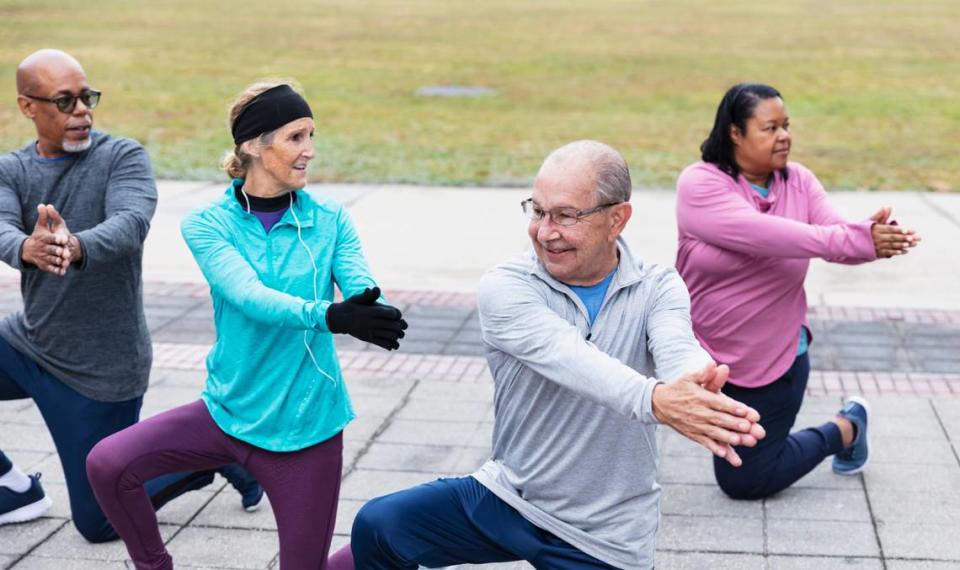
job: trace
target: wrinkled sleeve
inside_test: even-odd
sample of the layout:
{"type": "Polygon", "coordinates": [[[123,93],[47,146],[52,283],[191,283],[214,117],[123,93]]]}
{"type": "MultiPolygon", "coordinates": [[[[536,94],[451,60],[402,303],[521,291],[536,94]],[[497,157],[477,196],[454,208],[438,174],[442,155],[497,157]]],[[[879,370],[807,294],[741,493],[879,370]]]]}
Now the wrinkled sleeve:
{"type": "Polygon", "coordinates": [[[360,293],[367,288],[376,286],[363,252],[358,234],[346,209],[340,208],[338,215],[338,222],[337,241],[332,264],[332,269],[335,280],[345,299],[360,293]]]}
{"type": "Polygon", "coordinates": [[[74,233],[80,242],[83,254],[79,269],[84,270],[141,252],[156,207],[157,193],[148,155],[143,147],[132,142],[119,150],[112,163],[105,198],[105,220],[92,228],[74,233]]]}
{"type": "Polygon", "coordinates": [[[22,262],[21,254],[23,245],[28,236],[25,231],[21,206],[19,196],[15,187],[15,183],[0,165],[0,259],[16,270],[32,269],[34,266],[22,262]]]}
{"type": "Polygon", "coordinates": [[[727,175],[688,168],[678,181],[677,214],[679,229],[697,239],[720,248],[756,256],[794,258],[822,258],[826,259],[847,258],[871,259],[875,256],[872,245],[871,228],[870,223],[832,223],[824,225],[812,224],[759,212],[731,187],[735,183],[727,175]]]}
{"type": "Polygon", "coordinates": [[[489,345],[511,356],[535,372],[556,383],[625,416],[645,422],[652,423],[656,421],[652,412],[652,391],[658,380],[644,376],[616,359],[599,350],[594,344],[584,339],[579,330],[547,307],[544,300],[529,281],[530,277],[495,269],[482,278],[478,292],[478,302],[482,337],[489,345]]]}
{"type": "Polygon", "coordinates": [[[236,307],[250,319],[262,323],[286,328],[328,331],[323,317],[330,301],[314,302],[265,286],[255,271],[238,250],[230,237],[222,226],[205,218],[202,212],[195,212],[188,215],[181,224],[181,232],[198,265],[209,284],[213,293],[236,307]]]}
{"type": "Polygon", "coordinates": [[[695,338],[692,328],[689,294],[684,283],[675,270],[671,269],[660,278],[655,303],[647,318],[647,344],[654,361],[657,378],[668,381],[677,378],[686,373],[702,369],[711,359],[695,338]]]}
{"type": "MultiPolygon", "coordinates": [[[[809,223],[816,225],[837,225],[850,223],[833,207],[829,200],[827,193],[822,185],[812,172],[804,170],[797,173],[803,177],[803,187],[808,194],[809,204],[809,223]]],[[[870,244],[864,244],[864,250],[860,256],[852,256],[846,255],[823,257],[830,262],[848,264],[859,264],[876,259],[875,247],[871,235],[870,244]]],[[[871,231],[873,224],[872,220],[867,220],[858,224],[865,224],[871,231]]]]}

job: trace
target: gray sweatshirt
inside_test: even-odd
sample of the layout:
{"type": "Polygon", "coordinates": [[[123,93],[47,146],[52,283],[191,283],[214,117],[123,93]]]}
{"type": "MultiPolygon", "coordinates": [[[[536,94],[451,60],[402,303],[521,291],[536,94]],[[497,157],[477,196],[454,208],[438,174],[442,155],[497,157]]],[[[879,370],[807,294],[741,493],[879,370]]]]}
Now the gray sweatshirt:
{"type": "Polygon", "coordinates": [[[94,131],[90,149],[53,160],[40,158],[34,144],[0,156],[0,260],[21,271],[21,288],[25,310],[6,316],[0,323],[0,334],[9,344],[82,395],[101,401],[122,401],[141,396],[146,390],[152,356],[150,340],[143,309],[141,272],[143,244],[156,206],[157,192],[146,150],[134,141],[94,131]],[[53,204],[80,242],[84,254],[81,262],[60,277],[23,264],[20,248],[36,224],[39,203],[53,204]]]}
{"type": "Polygon", "coordinates": [[[695,340],[691,327],[689,295],[674,269],[646,264],[633,257],[624,241],[619,240],[620,265],[592,327],[583,303],[567,286],[551,277],[532,252],[489,271],[480,282],[478,297],[482,334],[495,384],[495,422],[492,457],[472,476],[538,527],[548,531],[590,555],[619,568],[652,568],[659,517],[659,487],[655,480],[657,466],[656,421],[652,412],[652,390],[659,380],[669,380],[702,366],[710,359],[695,340]]]}

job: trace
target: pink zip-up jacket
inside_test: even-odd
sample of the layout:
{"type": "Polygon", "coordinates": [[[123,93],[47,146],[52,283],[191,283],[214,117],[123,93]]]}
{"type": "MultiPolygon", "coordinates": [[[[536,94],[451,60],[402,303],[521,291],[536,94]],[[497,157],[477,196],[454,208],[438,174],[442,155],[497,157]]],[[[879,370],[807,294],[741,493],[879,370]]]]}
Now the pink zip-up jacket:
{"type": "Polygon", "coordinates": [[[804,281],[811,257],[846,264],[863,263],[877,258],[871,234],[872,221],[848,222],[829,204],[825,190],[810,170],[799,164],[789,162],[787,181],[776,171],[767,199],[752,189],[742,175],[736,181],[713,164],[698,162],[684,169],[677,182],[677,212],[679,243],[676,265],[689,290],[692,304],[691,313],[695,336],[715,361],[731,366],[729,383],[754,389],[774,382],[791,367],[798,349],[800,325],[808,326],[804,281]]]}

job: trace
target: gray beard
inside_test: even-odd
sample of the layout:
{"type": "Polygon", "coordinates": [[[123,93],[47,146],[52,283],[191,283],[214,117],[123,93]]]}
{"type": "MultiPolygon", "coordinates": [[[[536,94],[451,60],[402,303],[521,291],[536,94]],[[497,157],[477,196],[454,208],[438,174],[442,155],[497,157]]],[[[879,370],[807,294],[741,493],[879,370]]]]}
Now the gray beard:
{"type": "Polygon", "coordinates": [[[92,142],[92,137],[88,137],[88,138],[78,142],[73,142],[63,141],[62,146],[64,152],[69,153],[77,153],[82,152],[86,150],[91,146],[92,142]]]}

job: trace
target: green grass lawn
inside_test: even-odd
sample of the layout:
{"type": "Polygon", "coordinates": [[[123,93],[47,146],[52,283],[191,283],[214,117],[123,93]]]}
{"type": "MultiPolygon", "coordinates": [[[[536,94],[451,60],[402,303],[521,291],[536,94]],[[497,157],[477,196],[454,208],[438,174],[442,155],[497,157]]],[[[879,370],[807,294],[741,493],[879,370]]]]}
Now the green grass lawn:
{"type": "Polygon", "coordinates": [[[527,0],[232,1],[0,0],[0,150],[16,148],[32,137],[32,126],[15,107],[14,69],[19,61],[35,48],[60,46],[82,60],[92,84],[105,93],[95,121],[100,128],[139,139],[150,149],[158,176],[172,178],[218,178],[217,161],[231,145],[225,118],[227,102],[250,81],[267,76],[293,77],[303,85],[317,119],[318,156],[310,171],[316,181],[499,185],[528,183],[547,151],[574,138],[595,138],[612,144],[628,157],[637,185],[671,186],[679,170],[697,158],[723,91],[742,79],[769,83],[783,91],[794,127],[794,159],[809,165],[829,188],[960,190],[960,2],[953,0],[818,0],[779,2],[593,0],[587,1],[527,0]],[[498,90],[495,96],[471,99],[424,98],[413,95],[420,86],[437,84],[483,85],[498,90]]]}

